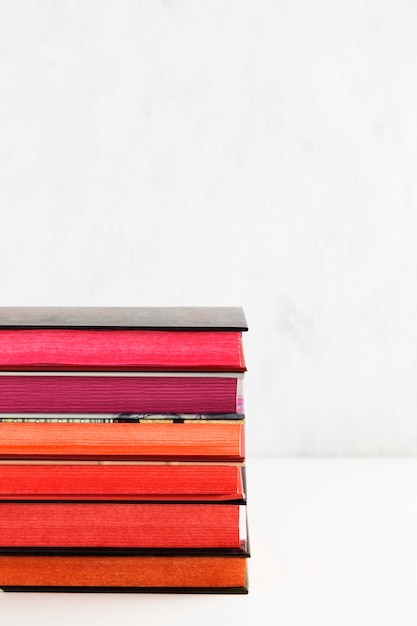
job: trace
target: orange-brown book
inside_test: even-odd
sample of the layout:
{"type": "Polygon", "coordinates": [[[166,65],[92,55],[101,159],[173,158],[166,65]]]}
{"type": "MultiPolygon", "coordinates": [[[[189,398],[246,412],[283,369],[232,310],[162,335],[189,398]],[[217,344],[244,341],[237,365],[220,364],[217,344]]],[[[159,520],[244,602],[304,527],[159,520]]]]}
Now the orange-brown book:
{"type": "Polygon", "coordinates": [[[166,556],[144,555],[55,555],[13,555],[0,555],[0,588],[5,591],[76,591],[161,592],[189,592],[247,593],[247,560],[246,556],[226,555],[178,555],[166,556]]]}

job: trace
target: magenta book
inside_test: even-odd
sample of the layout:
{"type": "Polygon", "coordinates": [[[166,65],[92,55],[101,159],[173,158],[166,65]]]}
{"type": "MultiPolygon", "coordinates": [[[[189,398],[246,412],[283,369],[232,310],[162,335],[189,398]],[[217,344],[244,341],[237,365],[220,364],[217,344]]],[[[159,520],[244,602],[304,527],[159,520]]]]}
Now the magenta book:
{"type": "Polygon", "coordinates": [[[1,373],[0,378],[0,413],[40,413],[44,412],[59,413],[132,413],[139,412],[158,413],[242,413],[242,409],[239,391],[238,375],[209,376],[185,375],[181,376],[118,374],[61,374],[25,373],[1,373]]]}

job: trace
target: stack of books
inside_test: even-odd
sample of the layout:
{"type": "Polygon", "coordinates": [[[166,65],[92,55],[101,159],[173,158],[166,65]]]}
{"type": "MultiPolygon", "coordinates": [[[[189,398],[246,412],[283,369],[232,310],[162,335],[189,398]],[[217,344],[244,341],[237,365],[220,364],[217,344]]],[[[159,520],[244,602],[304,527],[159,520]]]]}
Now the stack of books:
{"type": "Polygon", "coordinates": [[[247,326],[242,309],[225,307],[117,308],[40,308],[0,308],[0,588],[6,590],[205,592],[247,593],[248,542],[246,514],[243,379],[246,370],[241,337],[247,326]]]}

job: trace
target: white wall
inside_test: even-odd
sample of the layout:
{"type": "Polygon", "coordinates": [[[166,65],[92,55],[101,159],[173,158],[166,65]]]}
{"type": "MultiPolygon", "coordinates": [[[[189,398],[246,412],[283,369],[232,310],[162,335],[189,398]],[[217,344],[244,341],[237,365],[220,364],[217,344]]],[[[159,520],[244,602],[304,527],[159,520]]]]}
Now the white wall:
{"type": "Polygon", "coordinates": [[[0,15],[0,305],[243,305],[251,328],[246,336],[248,443],[249,454],[417,454],[417,244],[417,71],[417,4],[404,0],[295,1],[107,0],[1,0],[0,15]]]}

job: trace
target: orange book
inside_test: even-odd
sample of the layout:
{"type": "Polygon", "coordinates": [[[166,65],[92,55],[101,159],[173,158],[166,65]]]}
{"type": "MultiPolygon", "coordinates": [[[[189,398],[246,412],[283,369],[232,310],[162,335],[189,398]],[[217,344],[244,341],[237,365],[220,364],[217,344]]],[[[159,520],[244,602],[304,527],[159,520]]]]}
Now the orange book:
{"type": "Polygon", "coordinates": [[[4,591],[90,591],[147,592],[156,591],[187,592],[247,593],[247,560],[245,556],[237,556],[232,554],[207,556],[199,555],[178,555],[166,556],[144,555],[91,555],[87,556],[73,555],[13,555],[0,555],[0,588],[4,591]]]}
{"type": "Polygon", "coordinates": [[[245,459],[244,444],[244,422],[204,422],[178,423],[113,423],[109,424],[79,423],[0,423],[0,459],[82,459],[139,460],[228,461],[241,462],[245,459]]]}

